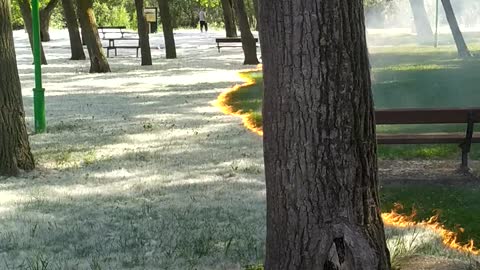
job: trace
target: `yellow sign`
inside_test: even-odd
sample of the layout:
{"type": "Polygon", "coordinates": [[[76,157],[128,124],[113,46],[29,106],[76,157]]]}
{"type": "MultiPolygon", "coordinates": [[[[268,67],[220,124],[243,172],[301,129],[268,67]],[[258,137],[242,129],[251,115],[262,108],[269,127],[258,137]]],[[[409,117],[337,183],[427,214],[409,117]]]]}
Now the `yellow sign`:
{"type": "Polygon", "coordinates": [[[157,22],[156,9],[154,8],[145,8],[144,11],[144,15],[146,19],[147,22],[157,22]]]}

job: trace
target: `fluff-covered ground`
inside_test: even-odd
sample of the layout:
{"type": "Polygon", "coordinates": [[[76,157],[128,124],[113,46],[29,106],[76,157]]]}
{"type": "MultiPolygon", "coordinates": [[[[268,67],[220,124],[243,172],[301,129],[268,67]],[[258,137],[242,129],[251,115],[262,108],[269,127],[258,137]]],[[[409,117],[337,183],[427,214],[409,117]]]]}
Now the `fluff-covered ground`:
{"type": "MultiPolygon", "coordinates": [[[[249,67],[241,66],[242,60],[241,48],[225,48],[218,54],[213,38],[224,34],[220,32],[204,34],[194,31],[180,31],[175,34],[179,59],[165,60],[161,35],[152,35],[154,66],[142,68],[134,50],[119,50],[119,57],[109,58],[112,74],[88,74],[89,61],[69,61],[68,39],[65,31],[52,32],[53,41],[44,44],[49,65],[43,67],[46,98],[48,133],[29,137],[38,166],[37,170],[14,177],[0,179],[0,269],[245,269],[249,265],[258,265],[263,261],[265,230],[265,193],[261,138],[245,130],[238,118],[224,115],[211,104],[221,92],[239,82],[236,72],[249,67]]],[[[422,253],[458,257],[442,248],[439,238],[424,232],[388,230],[389,242],[393,252],[402,258],[426,250],[422,253]]],[[[15,31],[15,39],[28,125],[32,131],[32,109],[33,68],[30,50],[25,32],[15,31]]]]}
{"type": "MultiPolygon", "coordinates": [[[[262,177],[262,154],[261,139],[245,130],[236,118],[224,115],[210,104],[220,92],[239,81],[235,71],[243,68],[241,48],[225,48],[218,54],[213,38],[223,33],[176,32],[178,59],[166,60],[163,55],[163,41],[159,35],[152,36],[154,66],[140,67],[140,58],[135,58],[135,50],[119,50],[119,57],[109,58],[112,74],[88,74],[89,61],[69,61],[68,36],[65,31],[53,32],[53,41],[44,44],[49,65],[43,67],[48,127],[48,133],[29,137],[39,167],[36,171],[0,181],[0,269],[26,267],[45,260],[52,269],[118,269],[123,268],[146,269],[187,269],[202,265],[209,269],[234,269],[259,260],[263,252],[264,224],[264,183],[262,177]]],[[[33,67],[26,34],[17,30],[15,40],[28,124],[32,130],[32,110],[33,67]]]]}

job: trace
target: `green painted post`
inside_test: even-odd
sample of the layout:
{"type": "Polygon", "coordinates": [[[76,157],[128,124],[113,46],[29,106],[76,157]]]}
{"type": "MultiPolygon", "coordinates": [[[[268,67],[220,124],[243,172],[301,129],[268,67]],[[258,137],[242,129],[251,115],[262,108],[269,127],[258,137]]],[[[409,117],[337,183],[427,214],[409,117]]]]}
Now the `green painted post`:
{"type": "Polygon", "coordinates": [[[44,94],[45,90],[42,86],[41,57],[41,50],[40,27],[39,8],[39,4],[38,0],[32,0],[32,14],[33,46],[33,51],[35,71],[35,88],[33,89],[34,107],[34,111],[35,133],[42,133],[46,132],[46,126],[45,107],[44,94]]]}

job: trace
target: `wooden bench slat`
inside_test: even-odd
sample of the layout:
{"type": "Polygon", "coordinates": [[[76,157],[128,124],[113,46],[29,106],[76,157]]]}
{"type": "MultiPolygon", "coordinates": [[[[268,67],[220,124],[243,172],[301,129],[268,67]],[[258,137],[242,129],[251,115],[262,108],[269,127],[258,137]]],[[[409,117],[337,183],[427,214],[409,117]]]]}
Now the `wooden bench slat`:
{"type": "MultiPolygon", "coordinates": [[[[377,143],[380,144],[459,144],[465,141],[465,134],[459,133],[428,133],[424,134],[377,134],[377,143]]],[[[472,143],[480,143],[480,135],[474,135],[472,139],[472,143]]]]}
{"type": "Polygon", "coordinates": [[[466,123],[468,118],[469,112],[473,112],[473,123],[480,123],[480,108],[467,108],[465,109],[404,109],[382,110],[376,110],[375,115],[377,124],[445,124],[466,123]]]}
{"type": "MultiPolygon", "coordinates": [[[[241,42],[241,38],[239,37],[235,37],[237,38],[216,38],[216,42],[219,43],[236,43],[241,42]]],[[[255,38],[255,41],[258,42],[258,38],[255,38]]]]}

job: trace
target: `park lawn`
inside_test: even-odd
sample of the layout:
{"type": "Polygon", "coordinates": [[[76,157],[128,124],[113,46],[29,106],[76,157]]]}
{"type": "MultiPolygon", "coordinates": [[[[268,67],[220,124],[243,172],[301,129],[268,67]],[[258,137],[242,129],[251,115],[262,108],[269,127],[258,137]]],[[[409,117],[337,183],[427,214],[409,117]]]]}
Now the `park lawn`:
{"type": "MultiPolygon", "coordinates": [[[[476,107],[480,106],[480,77],[477,72],[480,68],[480,59],[463,60],[457,59],[455,50],[451,47],[443,47],[436,49],[425,47],[399,47],[395,48],[377,48],[372,50],[371,57],[374,99],[376,108],[382,109],[389,108],[421,108],[476,107]]],[[[458,159],[461,153],[460,149],[455,145],[380,145],[378,153],[380,159],[458,159]]],[[[257,84],[243,88],[230,94],[229,104],[235,110],[250,114],[250,118],[255,120],[255,125],[260,127],[262,122],[261,111],[263,95],[261,72],[254,71],[249,74],[251,79],[257,80],[257,84]]],[[[465,132],[465,125],[456,125],[447,124],[443,125],[377,125],[377,133],[409,133],[432,132],[465,132]]],[[[473,145],[470,155],[471,159],[480,159],[480,145],[473,145]]],[[[475,131],[480,131],[480,126],[476,126],[475,131]]],[[[248,72],[241,75],[248,77],[248,72]]],[[[479,51],[474,47],[474,53],[479,51]]]]}
{"type": "Polygon", "coordinates": [[[460,186],[456,187],[450,186],[416,184],[414,185],[405,185],[383,186],[381,190],[382,212],[388,212],[394,208],[394,203],[400,202],[404,207],[404,213],[409,215],[414,208],[417,213],[417,220],[425,220],[436,214],[437,209],[441,217],[439,221],[452,231],[456,231],[460,227],[464,228],[465,232],[458,238],[463,242],[473,239],[477,245],[480,243],[480,214],[480,202],[478,199],[480,192],[479,186],[460,186]]]}

